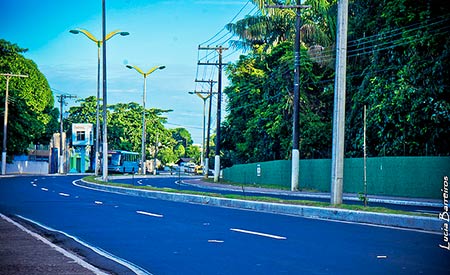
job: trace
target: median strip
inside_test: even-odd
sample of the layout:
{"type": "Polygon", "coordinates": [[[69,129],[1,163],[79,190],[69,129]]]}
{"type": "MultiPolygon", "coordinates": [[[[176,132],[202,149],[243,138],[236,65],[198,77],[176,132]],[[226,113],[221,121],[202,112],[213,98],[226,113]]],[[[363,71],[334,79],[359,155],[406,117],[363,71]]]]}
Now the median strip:
{"type": "MultiPolygon", "coordinates": [[[[436,217],[428,217],[412,215],[406,215],[402,212],[395,213],[382,213],[363,211],[367,209],[345,209],[348,205],[340,205],[341,208],[331,207],[326,204],[314,203],[301,201],[289,202],[274,199],[265,201],[249,201],[250,197],[224,196],[212,193],[202,192],[192,192],[163,188],[153,188],[145,186],[132,186],[125,184],[109,183],[99,182],[92,176],[80,181],[74,182],[75,185],[85,188],[135,196],[152,198],[172,201],[205,204],[212,206],[243,209],[263,212],[297,216],[309,218],[361,223],[371,225],[397,227],[435,232],[439,232],[442,225],[441,221],[436,217]],[[88,180],[95,181],[96,183],[86,181],[88,180]]],[[[368,208],[367,210],[378,210],[378,208],[368,208]]]]}

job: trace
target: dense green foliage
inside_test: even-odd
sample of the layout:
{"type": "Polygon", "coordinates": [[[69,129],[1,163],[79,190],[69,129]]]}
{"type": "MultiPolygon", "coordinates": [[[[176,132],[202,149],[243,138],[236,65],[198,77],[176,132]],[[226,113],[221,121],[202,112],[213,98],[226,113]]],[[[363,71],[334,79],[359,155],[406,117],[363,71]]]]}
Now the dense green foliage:
{"type": "Polygon", "coordinates": [[[442,5],[441,1],[423,1],[397,0],[395,1],[356,1],[351,8],[355,16],[351,21],[349,49],[349,68],[347,112],[347,154],[354,156],[361,155],[362,137],[362,108],[365,103],[368,109],[367,131],[368,151],[370,155],[449,155],[450,151],[449,135],[450,131],[450,100],[448,88],[450,77],[450,41],[448,37],[450,33],[450,10],[448,5],[442,5]]]}
{"type": "MultiPolygon", "coordinates": [[[[31,60],[25,58],[22,54],[27,50],[0,38],[0,73],[10,73],[14,74],[29,75],[25,78],[11,77],[9,83],[9,102],[7,138],[7,150],[9,155],[25,153],[30,144],[48,144],[53,134],[58,128],[57,120],[59,112],[54,107],[54,101],[52,92],[45,77],[39,70],[36,64],[31,60]]],[[[4,115],[6,84],[6,78],[0,75],[0,92],[1,98],[0,102],[1,122],[3,126],[4,115]]],[[[0,134],[0,139],[3,139],[3,130],[0,134]]]]}
{"type": "MultiPolygon", "coordinates": [[[[148,160],[154,158],[156,153],[158,158],[165,164],[173,163],[180,157],[186,156],[196,159],[200,159],[200,153],[198,148],[192,145],[192,139],[190,134],[185,128],[166,129],[164,125],[167,119],[163,115],[171,110],[151,109],[146,109],[146,156],[148,160]]],[[[143,110],[141,105],[132,102],[130,103],[120,103],[108,106],[107,119],[108,117],[108,143],[109,149],[126,150],[140,153],[142,144],[142,116],[143,110]]],[[[71,130],[69,126],[73,123],[91,123],[95,125],[96,121],[96,98],[92,96],[85,99],[79,100],[80,106],[74,106],[69,109],[69,116],[65,121],[65,129],[71,130]]],[[[102,123],[102,113],[100,113],[100,123],[102,123]]]]}
{"type": "MultiPolygon", "coordinates": [[[[361,156],[363,140],[363,106],[367,104],[367,148],[370,156],[394,155],[449,155],[450,98],[447,90],[449,83],[449,58],[450,10],[436,1],[387,0],[383,1],[350,1],[349,14],[346,122],[346,156],[361,156]]],[[[231,83],[224,91],[228,98],[228,116],[223,124],[222,147],[224,156],[234,163],[245,163],[289,158],[292,140],[293,72],[293,43],[294,15],[288,11],[269,12],[261,5],[262,13],[226,26],[241,39],[233,45],[252,50],[226,69],[231,83]],[[282,36],[279,31],[281,21],[284,29],[289,28],[282,36]],[[279,28],[269,28],[258,32],[273,23],[279,28]]],[[[312,0],[305,2],[312,7],[302,13],[303,26],[301,30],[300,113],[300,153],[302,158],[330,158],[331,147],[334,76],[334,42],[336,34],[337,0],[312,0]]],[[[253,1],[260,4],[264,1],[253,1]]]]}

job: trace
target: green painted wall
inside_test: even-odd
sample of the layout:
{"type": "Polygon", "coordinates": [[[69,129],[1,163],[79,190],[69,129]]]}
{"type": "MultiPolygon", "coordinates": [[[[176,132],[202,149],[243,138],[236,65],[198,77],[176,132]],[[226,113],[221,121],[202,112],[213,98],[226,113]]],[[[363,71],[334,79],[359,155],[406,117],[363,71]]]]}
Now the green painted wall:
{"type": "MultiPolygon", "coordinates": [[[[441,189],[444,175],[450,176],[450,157],[379,157],[367,159],[367,186],[368,194],[378,195],[440,199],[442,195],[441,189]]],[[[223,170],[223,176],[225,180],[247,184],[267,184],[283,186],[289,188],[291,179],[291,161],[287,160],[237,165],[223,170]]],[[[312,160],[300,160],[300,188],[312,189],[322,192],[330,192],[331,159],[314,159],[312,160]]],[[[364,189],[363,172],[363,158],[344,159],[344,193],[362,193],[364,189]]]]}

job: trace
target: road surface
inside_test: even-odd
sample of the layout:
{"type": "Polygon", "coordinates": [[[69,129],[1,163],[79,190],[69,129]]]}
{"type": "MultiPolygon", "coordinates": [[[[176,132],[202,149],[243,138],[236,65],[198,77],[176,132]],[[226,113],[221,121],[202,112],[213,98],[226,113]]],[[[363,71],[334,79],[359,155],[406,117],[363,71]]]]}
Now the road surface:
{"type": "Polygon", "coordinates": [[[18,215],[73,236],[94,247],[102,249],[153,274],[362,274],[446,274],[450,268],[450,252],[439,247],[443,234],[430,233],[348,223],[319,220],[192,204],[187,204],[101,192],[79,187],[71,183],[80,177],[72,176],[22,176],[0,178],[0,213],[18,215]]]}

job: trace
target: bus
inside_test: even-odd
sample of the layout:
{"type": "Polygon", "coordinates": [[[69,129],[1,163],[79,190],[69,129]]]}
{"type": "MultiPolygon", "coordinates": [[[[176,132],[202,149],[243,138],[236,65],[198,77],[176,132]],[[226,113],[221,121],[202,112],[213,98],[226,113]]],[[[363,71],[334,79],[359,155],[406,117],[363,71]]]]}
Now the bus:
{"type": "Polygon", "coordinates": [[[139,153],[132,152],[120,150],[115,150],[113,151],[108,151],[108,171],[115,173],[137,173],[139,169],[139,165],[140,161],[139,153]]]}

